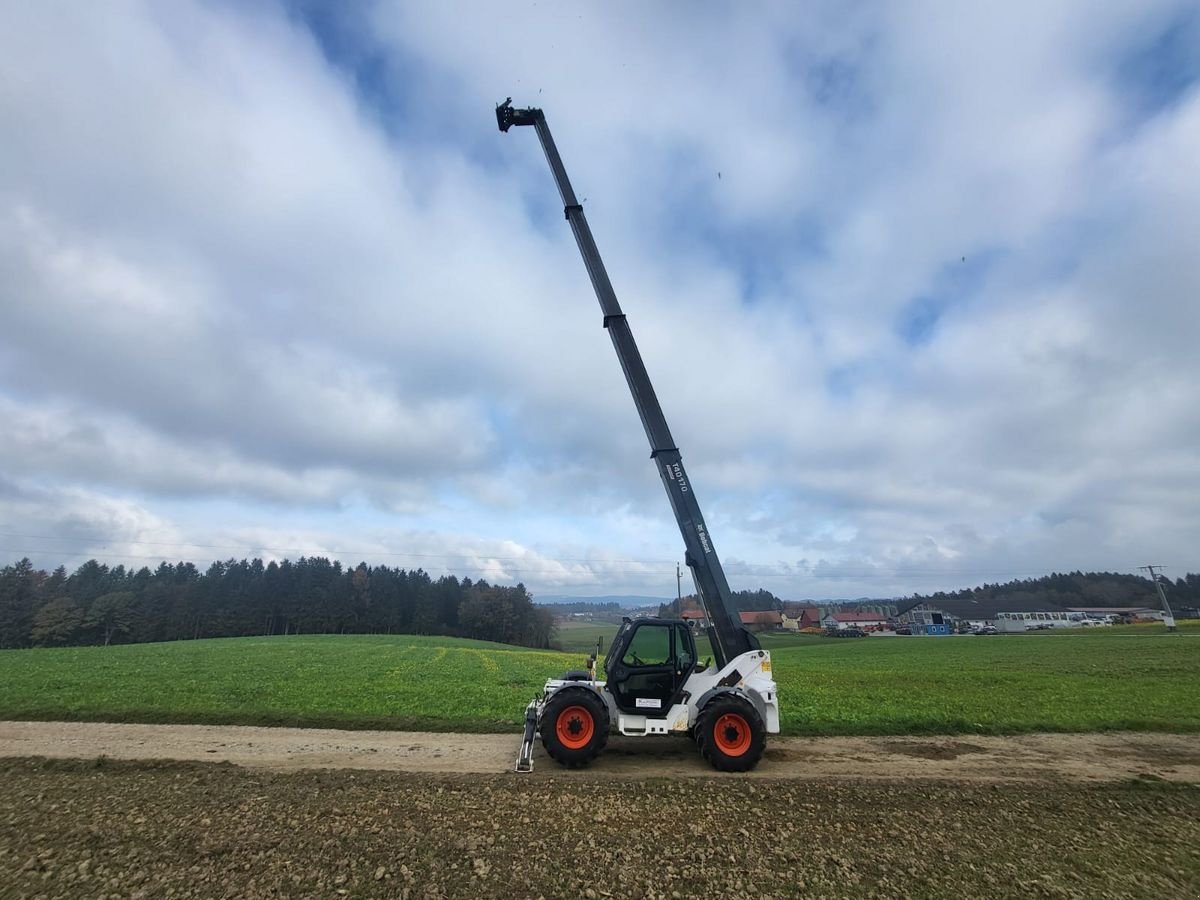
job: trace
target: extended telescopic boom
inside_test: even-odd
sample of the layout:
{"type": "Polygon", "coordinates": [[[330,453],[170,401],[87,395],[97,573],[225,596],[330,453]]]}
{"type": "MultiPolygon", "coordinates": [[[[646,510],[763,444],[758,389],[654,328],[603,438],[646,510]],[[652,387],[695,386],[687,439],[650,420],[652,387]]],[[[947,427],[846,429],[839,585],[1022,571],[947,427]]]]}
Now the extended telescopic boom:
{"type": "Polygon", "coordinates": [[[565,216],[570,224],[603,313],[603,326],[608,330],[651,447],[651,458],[655,461],[685,543],[685,560],[692,572],[701,603],[713,626],[713,644],[719,667],[742,653],[761,648],[756,638],[743,627],[729,587],[691,485],[628,324],[610,282],[582,208],[575,195],[541,109],[514,109],[510,98],[496,108],[498,127],[506,133],[512,126],[534,125],[562,198],[565,216]]]}

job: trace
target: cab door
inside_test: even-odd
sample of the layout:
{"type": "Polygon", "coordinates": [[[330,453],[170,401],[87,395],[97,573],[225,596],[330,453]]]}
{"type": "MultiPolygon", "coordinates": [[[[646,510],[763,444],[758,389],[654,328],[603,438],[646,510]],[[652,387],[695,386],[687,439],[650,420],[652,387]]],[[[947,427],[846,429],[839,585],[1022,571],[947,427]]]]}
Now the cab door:
{"type": "Polygon", "coordinates": [[[614,646],[606,663],[607,689],[613,694],[617,705],[622,711],[656,717],[663,717],[682,692],[682,687],[695,665],[694,639],[684,623],[649,621],[631,623],[620,635],[624,640],[623,647],[614,646]]]}

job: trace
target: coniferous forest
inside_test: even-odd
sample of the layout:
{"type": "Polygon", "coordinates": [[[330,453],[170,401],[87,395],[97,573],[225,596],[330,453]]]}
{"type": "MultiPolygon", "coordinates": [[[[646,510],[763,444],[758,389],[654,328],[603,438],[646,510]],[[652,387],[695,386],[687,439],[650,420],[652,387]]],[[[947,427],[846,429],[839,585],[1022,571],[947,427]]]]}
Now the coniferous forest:
{"type": "Polygon", "coordinates": [[[434,579],[424,571],[360,564],[352,569],[323,557],[303,557],[296,561],[232,560],[212,563],[204,572],[188,562],[131,570],[90,560],[69,575],[62,566],[52,572],[36,569],[27,558],[0,570],[0,648],[126,643],[237,636],[327,633],[452,635],[541,648],[550,646],[554,614],[534,604],[524,586],[504,587],[448,576],[434,579]]]}
{"type": "MultiPolygon", "coordinates": [[[[450,635],[541,648],[549,647],[554,627],[554,611],[536,605],[522,583],[510,588],[453,576],[432,577],[424,571],[359,564],[351,569],[325,557],[303,557],[296,561],[231,560],[213,563],[203,572],[189,561],[133,570],[89,560],[69,575],[63,566],[49,572],[35,568],[28,558],[0,569],[0,649],[161,641],[221,637],[325,633],[450,635]]],[[[1064,606],[1159,606],[1152,582],[1131,574],[1071,572],[913,598],[930,600],[1003,595],[1064,606]]],[[[1200,606],[1200,576],[1190,573],[1176,581],[1160,580],[1176,612],[1200,606]]],[[[780,609],[783,601],[765,590],[734,592],[739,609],[780,609]]],[[[662,615],[678,615],[673,603],[662,606],[662,615]]]]}

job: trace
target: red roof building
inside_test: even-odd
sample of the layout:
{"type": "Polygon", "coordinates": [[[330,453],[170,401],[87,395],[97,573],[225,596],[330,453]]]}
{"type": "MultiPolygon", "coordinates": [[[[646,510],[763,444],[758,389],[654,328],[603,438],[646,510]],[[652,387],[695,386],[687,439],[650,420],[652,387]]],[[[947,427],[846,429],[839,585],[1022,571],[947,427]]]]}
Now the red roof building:
{"type": "Polygon", "coordinates": [[[782,619],[781,612],[768,610],[766,611],[744,611],[740,613],[741,623],[754,630],[779,629],[782,625],[782,619]]]}
{"type": "Polygon", "coordinates": [[[886,617],[877,613],[859,612],[842,612],[840,613],[835,613],[831,616],[835,621],[855,624],[860,623],[875,623],[886,622],[886,617]]]}
{"type": "Polygon", "coordinates": [[[830,613],[824,618],[823,622],[826,627],[841,629],[857,627],[862,628],[875,628],[885,626],[888,620],[886,616],[876,612],[856,612],[842,612],[830,613]]]}
{"type": "Polygon", "coordinates": [[[821,610],[816,606],[797,604],[785,604],[782,614],[783,619],[782,624],[784,628],[794,630],[812,627],[820,627],[821,617],[821,610]]]}

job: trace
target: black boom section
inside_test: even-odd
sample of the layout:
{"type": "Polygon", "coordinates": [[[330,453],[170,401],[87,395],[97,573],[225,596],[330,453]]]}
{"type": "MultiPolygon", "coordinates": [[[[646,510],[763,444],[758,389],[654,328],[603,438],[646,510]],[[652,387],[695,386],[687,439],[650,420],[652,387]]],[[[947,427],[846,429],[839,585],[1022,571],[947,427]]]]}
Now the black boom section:
{"type": "Polygon", "coordinates": [[[608,330],[651,447],[651,455],[662,479],[685,544],[687,564],[691,570],[702,605],[712,624],[716,640],[714,649],[719,667],[741,653],[761,648],[756,637],[743,627],[724,573],[686,472],[629,326],[615,294],[581,206],[578,202],[541,109],[513,109],[510,99],[496,108],[497,121],[502,132],[514,125],[534,125],[561,196],[566,217],[572,229],[603,313],[603,326],[608,330]]]}

